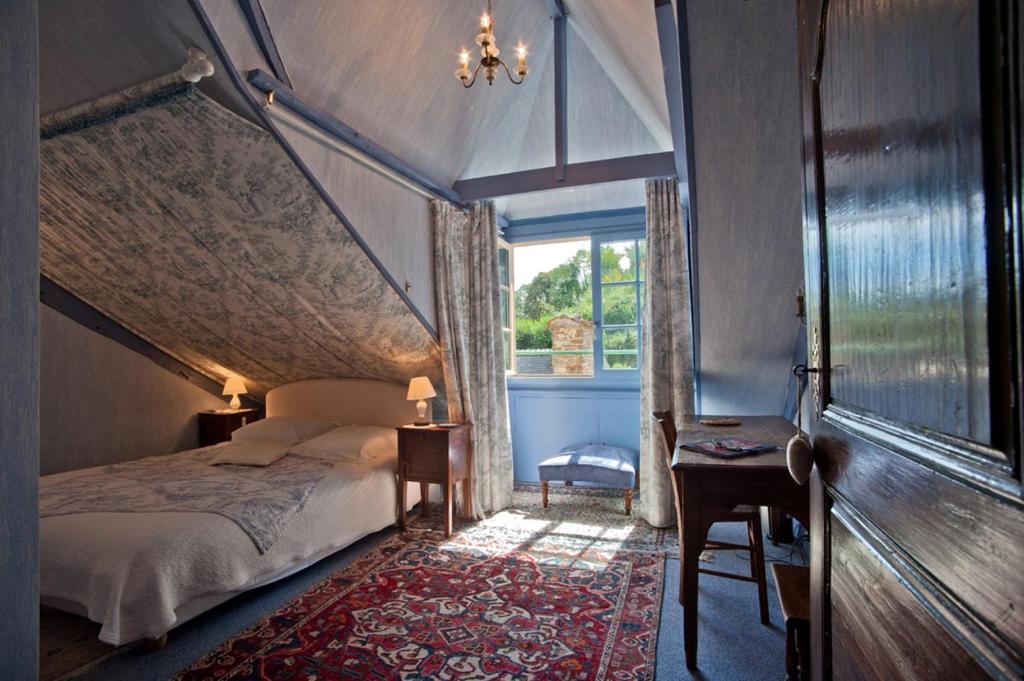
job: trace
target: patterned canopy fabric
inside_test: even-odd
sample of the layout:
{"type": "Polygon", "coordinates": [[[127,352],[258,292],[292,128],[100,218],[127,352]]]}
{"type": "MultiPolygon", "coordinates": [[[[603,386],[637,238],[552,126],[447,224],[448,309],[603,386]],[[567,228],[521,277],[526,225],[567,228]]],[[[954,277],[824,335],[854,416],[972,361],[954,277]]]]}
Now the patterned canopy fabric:
{"type": "Polygon", "coordinates": [[[44,130],[40,150],[41,272],[97,309],[195,369],[216,379],[239,374],[257,397],[276,385],[314,377],[358,377],[403,382],[422,374],[442,385],[439,345],[269,133],[225,109],[192,87],[181,87],[136,109],[126,106],[106,115],[95,111],[81,124],[62,122],[60,130],[44,130]]]}

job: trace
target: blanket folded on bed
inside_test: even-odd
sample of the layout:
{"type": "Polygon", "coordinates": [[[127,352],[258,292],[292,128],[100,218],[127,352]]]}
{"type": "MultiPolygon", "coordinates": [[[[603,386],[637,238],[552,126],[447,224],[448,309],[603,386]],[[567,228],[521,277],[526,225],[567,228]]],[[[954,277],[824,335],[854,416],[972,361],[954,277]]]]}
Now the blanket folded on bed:
{"type": "Polygon", "coordinates": [[[252,539],[260,553],[266,553],[288,523],[301,509],[312,491],[331,466],[331,462],[304,456],[288,455],[269,466],[208,465],[217,450],[198,450],[171,456],[158,456],[85,470],[80,475],[55,481],[40,480],[40,517],[88,513],[161,512],[201,512],[218,514],[232,520],[252,539]]]}

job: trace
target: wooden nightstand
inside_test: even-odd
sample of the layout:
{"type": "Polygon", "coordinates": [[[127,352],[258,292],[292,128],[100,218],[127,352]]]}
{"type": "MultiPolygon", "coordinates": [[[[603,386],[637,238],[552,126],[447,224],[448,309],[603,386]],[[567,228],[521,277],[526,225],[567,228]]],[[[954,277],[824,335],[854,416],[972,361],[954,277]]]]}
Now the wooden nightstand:
{"type": "Polygon", "coordinates": [[[428,516],[428,498],[429,482],[442,485],[444,500],[444,529],[446,538],[451,536],[453,517],[453,485],[462,480],[464,517],[472,519],[472,456],[469,424],[451,428],[443,428],[436,426],[420,428],[410,427],[397,427],[399,445],[398,450],[399,526],[403,531],[406,527],[406,483],[410,481],[421,483],[421,505],[424,517],[428,516]]]}
{"type": "Polygon", "coordinates": [[[229,412],[203,411],[198,413],[199,437],[199,447],[205,447],[229,440],[233,431],[260,418],[258,409],[242,409],[229,412]]]}

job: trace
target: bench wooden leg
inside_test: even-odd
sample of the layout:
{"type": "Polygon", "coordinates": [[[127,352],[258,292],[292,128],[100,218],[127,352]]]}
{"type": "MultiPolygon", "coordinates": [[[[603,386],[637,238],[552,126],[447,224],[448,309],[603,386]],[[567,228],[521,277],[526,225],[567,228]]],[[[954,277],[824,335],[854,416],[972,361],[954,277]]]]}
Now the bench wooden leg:
{"type": "Polygon", "coordinates": [[[799,681],[799,674],[798,655],[796,647],[796,637],[795,626],[791,623],[787,623],[786,628],[785,657],[786,681],[799,681]]]}
{"type": "Polygon", "coordinates": [[[625,513],[627,516],[631,515],[631,511],[633,496],[633,490],[630,488],[625,488],[625,513]]]}
{"type": "Polygon", "coordinates": [[[542,508],[548,508],[548,481],[541,481],[542,501],[542,508]]]}
{"type": "Polygon", "coordinates": [[[796,652],[797,662],[799,669],[799,681],[811,681],[811,655],[810,632],[810,626],[809,622],[803,622],[796,625],[796,652]]]}

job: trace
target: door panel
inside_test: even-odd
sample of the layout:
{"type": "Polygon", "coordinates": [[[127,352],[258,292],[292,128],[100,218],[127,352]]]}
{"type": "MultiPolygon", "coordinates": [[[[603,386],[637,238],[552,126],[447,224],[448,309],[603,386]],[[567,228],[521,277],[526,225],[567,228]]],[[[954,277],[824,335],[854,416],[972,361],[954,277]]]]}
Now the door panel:
{"type": "Polygon", "coordinates": [[[887,558],[892,548],[871,535],[867,526],[860,524],[842,504],[833,507],[831,523],[833,551],[837,557],[832,563],[831,578],[833,588],[832,615],[835,645],[832,653],[837,678],[930,679],[978,679],[987,676],[984,670],[959,644],[953,634],[936,621],[924,602],[908,590],[927,588],[906,570],[899,571],[887,558]],[[879,654],[889,650],[920,651],[914,656],[879,654]]]}
{"type": "Polygon", "coordinates": [[[804,240],[810,362],[819,370],[811,379],[810,422],[816,465],[812,478],[812,645],[815,678],[1019,678],[1024,672],[1024,509],[1020,474],[1021,404],[1015,399],[1021,384],[1020,203],[1018,5],[1012,0],[798,0],[804,135],[804,240]]]}
{"type": "Polygon", "coordinates": [[[874,0],[835,0],[829,13],[821,81],[822,131],[826,185],[831,357],[831,397],[836,403],[856,406],[894,420],[985,443],[990,443],[985,231],[982,168],[978,6],[973,2],[878,2],[874,0]]]}

